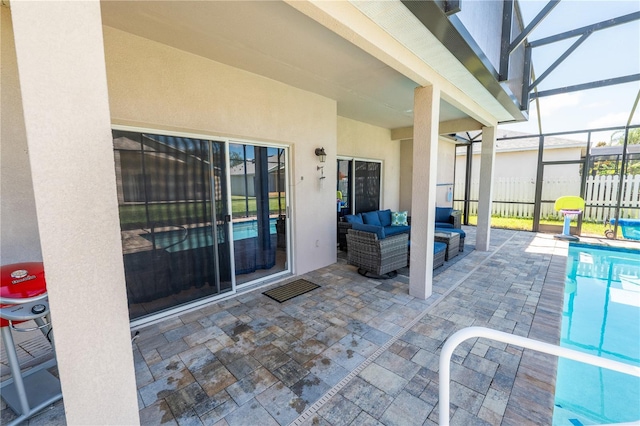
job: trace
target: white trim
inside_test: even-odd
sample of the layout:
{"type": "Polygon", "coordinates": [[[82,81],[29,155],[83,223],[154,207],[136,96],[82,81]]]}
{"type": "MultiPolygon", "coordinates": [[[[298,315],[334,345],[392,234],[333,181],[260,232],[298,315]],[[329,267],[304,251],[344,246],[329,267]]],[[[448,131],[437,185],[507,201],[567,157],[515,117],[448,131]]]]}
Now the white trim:
{"type": "MultiPolygon", "coordinates": [[[[228,214],[231,220],[227,224],[228,235],[231,235],[230,244],[230,250],[229,257],[232,289],[232,293],[235,294],[237,290],[235,275],[235,241],[233,237],[233,222],[232,207],[231,184],[230,171],[231,167],[225,167],[226,182],[227,190],[227,209],[226,214],[228,214]]],[[[225,141],[225,162],[227,166],[230,166],[230,156],[229,143],[225,141]]]]}
{"type": "Polygon", "coordinates": [[[110,129],[114,130],[143,133],[150,133],[150,134],[192,138],[215,141],[221,142],[245,144],[250,144],[256,146],[275,148],[290,148],[291,145],[286,143],[281,143],[260,141],[210,134],[193,133],[185,131],[173,131],[141,127],[118,125],[112,124],[110,129]]]}
{"type": "Polygon", "coordinates": [[[129,126],[117,125],[112,124],[111,127],[112,130],[116,130],[132,132],[145,133],[149,133],[157,135],[162,135],[180,137],[185,137],[208,140],[215,140],[219,142],[225,142],[230,138],[212,135],[194,133],[186,132],[181,132],[150,128],[129,126]]]}
{"type": "Polygon", "coordinates": [[[291,147],[285,148],[286,158],[286,168],[287,172],[285,175],[285,186],[286,190],[285,199],[285,211],[286,219],[285,223],[287,251],[287,269],[291,274],[295,275],[294,261],[295,257],[293,231],[293,227],[291,224],[291,218],[293,215],[293,209],[291,201],[293,184],[292,186],[291,171],[293,170],[292,163],[293,156],[291,147]]]}

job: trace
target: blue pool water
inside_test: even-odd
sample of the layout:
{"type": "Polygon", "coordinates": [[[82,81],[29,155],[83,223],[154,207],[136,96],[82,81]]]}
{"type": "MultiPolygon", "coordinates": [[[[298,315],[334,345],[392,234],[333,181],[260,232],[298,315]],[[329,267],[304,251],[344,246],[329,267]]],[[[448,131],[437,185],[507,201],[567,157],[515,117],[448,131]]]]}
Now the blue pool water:
{"type": "MultiPolygon", "coordinates": [[[[172,252],[204,247],[213,245],[213,237],[211,227],[190,228],[187,233],[185,230],[175,230],[155,233],[155,241],[156,247],[165,248],[167,251],[172,252]]],[[[234,241],[257,237],[257,220],[249,220],[251,221],[237,222],[233,222],[233,237],[234,241]]],[[[277,219],[273,218],[270,221],[270,235],[276,235],[276,223],[277,219]]],[[[152,239],[151,234],[145,234],[144,237],[151,241],[152,239]]],[[[219,229],[219,236],[222,236],[222,229],[219,229]]]]}
{"type": "MultiPolygon", "coordinates": [[[[640,366],[640,250],[622,249],[581,244],[571,244],[569,248],[565,286],[561,341],[561,346],[626,363],[640,366]]],[[[619,373],[559,357],[556,383],[555,406],[553,424],[574,426],[626,422],[640,422],[640,378],[619,373]]]]}
{"type": "MultiPolygon", "coordinates": [[[[233,222],[233,236],[234,241],[248,238],[252,238],[257,236],[257,220],[250,220],[252,221],[238,222],[233,222]]],[[[277,219],[273,218],[270,221],[270,234],[276,234],[276,223],[277,219]]]]}

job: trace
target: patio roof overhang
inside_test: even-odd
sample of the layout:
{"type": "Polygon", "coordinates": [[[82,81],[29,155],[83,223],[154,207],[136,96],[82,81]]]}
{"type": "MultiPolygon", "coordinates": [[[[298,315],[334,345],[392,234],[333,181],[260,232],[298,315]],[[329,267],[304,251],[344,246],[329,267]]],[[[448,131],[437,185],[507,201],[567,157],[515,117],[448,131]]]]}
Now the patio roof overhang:
{"type": "MultiPolygon", "coordinates": [[[[376,12],[368,2],[322,2],[315,4],[308,2],[115,2],[103,1],[101,7],[103,24],[142,37],[219,62],[273,79],[292,86],[336,100],[339,115],[389,129],[405,128],[413,125],[413,101],[415,88],[434,83],[441,85],[440,122],[447,122],[448,134],[452,123],[460,127],[456,131],[469,130],[500,121],[514,121],[523,117],[519,112],[505,107],[496,95],[489,90],[399,1],[381,2],[384,10],[376,12]],[[421,46],[411,46],[406,37],[422,38],[421,46]],[[395,26],[390,25],[387,16],[396,16],[395,26]]],[[[441,19],[448,20],[443,12],[441,19]]]]}

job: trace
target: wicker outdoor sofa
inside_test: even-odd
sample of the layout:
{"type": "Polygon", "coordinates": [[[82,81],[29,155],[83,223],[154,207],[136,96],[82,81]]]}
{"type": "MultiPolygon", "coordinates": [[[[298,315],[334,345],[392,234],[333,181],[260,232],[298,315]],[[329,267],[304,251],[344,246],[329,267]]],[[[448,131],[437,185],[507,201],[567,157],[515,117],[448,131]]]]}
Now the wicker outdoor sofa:
{"type": "MultiPolygon", "coordinates": [[[[447,218],[447,222],[444,222],[445,218],[442,218],[442,222],[437,221],[435,226],[437,231],[452,232],[460,233],[460,240],[459,251],[464,252],[464,242],[466,234],[461,230],[461,211],[450,209],[437,208],[436,213],[446,213],[447,218]]],[[[348,249],[346,236],[348,232],[354,225],[342,219],[337,224],[337,229],[338,233],[337,237],[338,241],[339,249],[344,251],[348,249]]],[[[411,225],[411,217],[407,217],[408,225],[411,225]]]]}

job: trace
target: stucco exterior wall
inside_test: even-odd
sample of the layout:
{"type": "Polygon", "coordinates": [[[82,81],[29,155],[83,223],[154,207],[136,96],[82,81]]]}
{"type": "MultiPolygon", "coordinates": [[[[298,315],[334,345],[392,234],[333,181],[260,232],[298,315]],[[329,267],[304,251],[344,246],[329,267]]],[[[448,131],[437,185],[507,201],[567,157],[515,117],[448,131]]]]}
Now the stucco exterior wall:
{"type": "MultiPolygon", "coordinates": [[[[453,143],[440,138],[438,146],[438,164],[437,175],[436,206],[451,206],[452,202],[447,199],[448,189],[454,181],[454,169],[455,147],[453,143]]],[[[413,140],[402,140],[401,143],[400,190],[399,189],[400,200],[399,204],[400,210],[411,210],[412,187],[411,182],[414,166],[412,157],[413,147],[413,140]]]]}
{"type": "MultiPolygon", "coordinates": [[[[392,141],[390,137],[390,130],[342,117],[338,117],[338,126],[337,135],[338,141],[337,152],[339,156],[370,159],[382,161],[382,193],[381,208],[385,209],[398,210],[399,206],[400,170],[400,141],[392,141]]],[[[329,175],[335,193],[336,183],[336,171],[329,175]]]]}
{"type": "Polygon", "coordinates": [[[112,123],[159,130],[168,130],[259,142],[272,142],[290,147],[291,180],[289,189],[294,227],[293,232],[294,268],[296,273],[302,273],[336,262],[335,185],[320,185],[315,148],[324,146],[328,156],[325,166],[325,176],[331,177],[336,175],[336,102],[332,100],[250,73],[108,27],[104,27],[105,51],[112,123]]]}
{"type": "Polygon", "coordinates": [[[35,203],[23,113],[21,93],[19,84],[11,15],[8,8],[0,6],[1,22],[1,30],[0,59],[1,63],[0,82],[1,91],[0,98],[1,119],[0,124],[0,191],[2,199],[0,206],[0,265],[29,261],[42,261],[42,256],[39,237],[35,203]]]}
{"type": "Polygon", "coordinates": [[[404,211],[411,211],[412,182],[413,168],[413,140],[400,140],[401,152],[400,179],[400,185],[399,196],[400,194],[399,210],[404,211]]]}
{"type": "MultiPolygon", "coordinates": [[[[112,143],[99,2],[11,2],[11,10],[25,131],[31,168],[31,180],[16,181],[14,191],[33,189],[39,228],[28,231],[39,236],[55,339],[57,364],[63,394],[66,421],[70,424],[139,424],[134,367],[120,237],[112,143]]],[[[7,218],[9,226],[20,223],[23,216],[17,213],[7,218]]],[[[3,142],[13,146],[11,139],[3,142]]]]}

